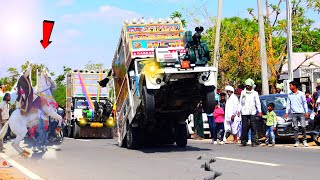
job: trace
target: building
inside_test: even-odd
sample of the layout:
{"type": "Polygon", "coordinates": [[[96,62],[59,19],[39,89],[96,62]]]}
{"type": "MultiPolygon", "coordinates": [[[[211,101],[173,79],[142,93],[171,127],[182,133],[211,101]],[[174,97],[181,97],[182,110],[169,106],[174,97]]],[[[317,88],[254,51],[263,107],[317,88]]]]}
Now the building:
{"type": "MultiPolygon", "coordinates": [[[[316,85],[316,81],[320,76],[320,52],[303,52],[299,53],[292,53],[292,57],[291,64],[293,71],[293,79],[301,84],[301,90],[305,92],[306,91],[314,92],[315,90],[316,85]]],[[[280,78],[280,80],[284,80],[288,79],[288,63],[284,64],[280,78]]]]}

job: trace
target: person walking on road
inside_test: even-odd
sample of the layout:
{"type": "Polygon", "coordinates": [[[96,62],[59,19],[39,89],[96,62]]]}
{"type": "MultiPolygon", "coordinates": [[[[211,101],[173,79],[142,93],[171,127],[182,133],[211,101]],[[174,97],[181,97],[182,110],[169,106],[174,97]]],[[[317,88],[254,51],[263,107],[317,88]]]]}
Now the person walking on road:
{"type": "Polygon", "coordinates": [[[274,103],[269,103],[267,109],[268,107],[268,111],[265,117],[266,117],[266,137],[265,144],[268,145],[270,146],[268,147],[274,147],[275,145],[275,136],[274,131],[276,127],[277,123],[277,117],[274,111],[273,112],[275,105],[274,103]],[[270,142],[270,135],[271,137],[271,145],[270,142]]]}
{"type": "Polygon", "coordinates": [[[257,118],[256,117],[256,113],[258,112],[259,117],[262,117],[261,104],[259,98],[258,92],[257,92],[253,89],[254,83],[253,79],[248,78],[245,82],[245,90],[242,91],[240,97],[240,102],[238,115],[239,117],[241,113],[242,124],[241,141],[241,146],[246,146],[248,139],[248,132],[250,128],[252,133],[251,138],[252,146],[255,147],[258,145],[256,138],[256,122],[257,118]]]}
{"type": "MultiPolygon", "coordinates": [[[[10,104],[9,103],[11,99],[11,97],[9,93],[6,93],[3,98],[3,100],[0,104],[0,130],[1,130],[5,123],[8,121],[9,117],[10,104]]],[[[7,139],[7,135],[6,134],[4,138],[0,140],[0,150],[2,153],[4,149],[3,144],[7,139]]]]}
{"type": "Polygon", "coordinates": [[[288,118],[288,113],[291,113],[293,122],[294,130],[295,142],[294,147],[298,147],[299,145],[299,141],[298,136],[299,126],[301,125],[303,136],[303,144],[305,147],[309,147],[308,146],[306,135],[306,120],[309,116],[307,103],[305,93],[302,92],[297,89],[298,83],[294,81],[289,82],[289,87],[291,91],[293,91],[288,94],[288,100],[286,110],[285,118],[288,118]]]}

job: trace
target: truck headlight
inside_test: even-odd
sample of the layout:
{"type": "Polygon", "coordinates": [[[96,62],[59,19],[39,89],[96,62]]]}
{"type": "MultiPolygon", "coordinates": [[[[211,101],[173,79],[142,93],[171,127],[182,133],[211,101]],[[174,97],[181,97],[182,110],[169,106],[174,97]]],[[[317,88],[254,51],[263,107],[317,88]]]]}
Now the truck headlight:
{"type": "Polygon", "coordinates": [[[143,69],[143,72],[148,76],[155,77],[156,74],[158,69],[159,69],[158,65],[156,63],[152,62],[147,64],[146,64],[143,69]]]}
{"type": "Polygon", "coordinates": [[[87,122],[86,118],[79,118],[79,122],[78,120],[80,126],[85,126],[87,122]]]}

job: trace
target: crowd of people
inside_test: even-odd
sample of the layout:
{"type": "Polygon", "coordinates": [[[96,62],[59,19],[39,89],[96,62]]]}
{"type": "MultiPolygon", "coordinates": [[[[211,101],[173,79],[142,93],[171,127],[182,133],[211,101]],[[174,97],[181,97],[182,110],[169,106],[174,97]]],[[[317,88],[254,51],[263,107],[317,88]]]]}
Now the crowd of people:
{"type": "MultiPolygon", "coordinates": [[[[257,121],[262,118],[266,119],[265,124],[266,128],[265,137],[265,144],[271,147],[275,146],[275,132],[277,125],[277,116],[274,111],[275,105],[272,101],[267,104],[267,111],[264,116],[261,109],[261,104],[258,93],[255,89],[255,82],[250,78],[245,81],[245,89],[241,91],[237,91],[231,86],[225,86],[225,93],[217,91],[216,96],[214,100],[216,105],[210,114],[207,114],[208,122],[210,131],[210,135],[212,139],[212,144],[224,144],[230,135],[233,135],[233,143],[238,143],[242,146],[246,146],[249,144],[255,147],[259,145],[259,141],[256,134],[257,130],[257,121]]],[[[300,143],[299,138],[299,125],[301,128],[303,137],[302,146],[308,147],[306,132],[306,119],[310,117],[309,110],[310,109],[315,112],[316,118],[320,118],[320,79],[318,79],[316,90],[311,96],[310,92],[303,92],[298,89],[298,83],[294,81],[289,83],[289,87],[290,91],[287,99],[285,116],[286,120],[291,114],[292,119],[295,142],[294,147],[298,147],[300,143]]],[[[200,140],[204,138],[203,122],[202,117],[202,104],[200,101],[194,113],[194,121],[195,133],[193,138],[200,140]]],[[[283,84],[277,84],[275,93],[284,94],[283,89],[283,84]]]]}

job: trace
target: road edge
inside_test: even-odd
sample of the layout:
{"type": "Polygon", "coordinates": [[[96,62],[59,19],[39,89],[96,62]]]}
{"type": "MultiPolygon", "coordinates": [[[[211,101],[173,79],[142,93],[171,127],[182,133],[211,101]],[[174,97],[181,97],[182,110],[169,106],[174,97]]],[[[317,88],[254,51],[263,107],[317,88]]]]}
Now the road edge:
{"type": "Polygon", "coordinates": [[[32,172],[18,163],[14,160],[9,157],[5,154],[4,153],[0,153],[0,157],[7,161],[8,162],[29,178],[33,180],[42,180],[42,178],[36,174],[32,172]]]}

